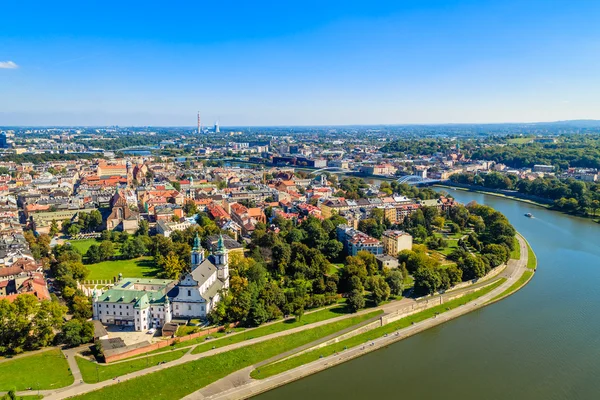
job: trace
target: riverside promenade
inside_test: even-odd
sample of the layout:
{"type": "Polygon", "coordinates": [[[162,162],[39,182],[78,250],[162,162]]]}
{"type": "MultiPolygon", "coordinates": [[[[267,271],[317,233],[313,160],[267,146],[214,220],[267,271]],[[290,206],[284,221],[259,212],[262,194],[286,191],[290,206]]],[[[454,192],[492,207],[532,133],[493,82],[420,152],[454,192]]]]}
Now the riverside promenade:
{"type": "Polygon", "coordinates": [[[519,234],[520,260],[510,260],[504,271],[496,278],[481,284],[487,286],[500,279],[505,278],[505,282],[485,295],[471,302],[400,330],[392,334],[374,340],[367,344],[353,347],[349,349],[264,379],[257,380],[250,377],[250,373],[256,368],[274,361],[269,360],[236,372],[185,397],[184,400],[231,400],[246,399],[259,394],[361,356],[372,351],[380,349],[401,340],[490,304],[497,296],[502,294],[516,282],[527,269],[528,251],[526,241],[519,234]]]}

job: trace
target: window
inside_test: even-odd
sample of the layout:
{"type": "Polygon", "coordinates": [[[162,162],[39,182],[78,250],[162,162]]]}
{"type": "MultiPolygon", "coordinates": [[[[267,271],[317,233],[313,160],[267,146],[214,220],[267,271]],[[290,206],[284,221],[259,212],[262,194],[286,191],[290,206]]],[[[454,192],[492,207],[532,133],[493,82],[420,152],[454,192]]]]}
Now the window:
{"type": "Polygon", "coordinates": [[[120,315],[122,315],[122,312],[120,312],[120,315]]]}
{"type": "Polygon", "coordinates": [[[188,292],[188,297],[192,296],[191,295],[191,290],[186,291],[188,292]]]}
{"type": "Polygon", "coordinates": [[[191,310],[191,305],[188,305],[188,310],[191,310]]]}
{"type": "Polygon", "coordinates": [[[179,308],[178,304],[177,306],[176,304],[175,309],[178,310],[179,308]]]}
{"type": "Polygon", "coordinates": [[[116,307],[113,303],[113,309],[116,308],[116,307]]]}

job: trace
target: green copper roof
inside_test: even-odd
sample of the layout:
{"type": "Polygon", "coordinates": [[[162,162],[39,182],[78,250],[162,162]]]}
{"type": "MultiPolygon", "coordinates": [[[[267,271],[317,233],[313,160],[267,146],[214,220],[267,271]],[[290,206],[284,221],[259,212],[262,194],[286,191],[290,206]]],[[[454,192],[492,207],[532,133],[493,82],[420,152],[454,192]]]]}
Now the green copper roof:
{"type": "Polygon", "coordinates": [[[223,237],[221,233],[219,236],[219,239],[217,245],[217,250],[218,252],[222,252],[225,251],[225,247],[223,237]]]}
{"type": "Polygon", "coordinates": [[[196,235],[194,239],[193,247],[193,251],[197,251],[201,249],[201,241],[199,236],[197,232],[196,235]]]}

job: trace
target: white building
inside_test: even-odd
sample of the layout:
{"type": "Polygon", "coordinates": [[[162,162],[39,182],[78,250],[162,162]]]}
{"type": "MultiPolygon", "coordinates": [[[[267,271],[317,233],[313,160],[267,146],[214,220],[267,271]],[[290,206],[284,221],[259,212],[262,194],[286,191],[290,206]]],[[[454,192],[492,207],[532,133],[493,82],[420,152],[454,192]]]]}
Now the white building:
{"type": "Polygon", "coordinates": [[[171,308],[168,293],[174,286],[174,281],[168,280],[133,278],[125,278],[112,288],[103,293],[93,291],[93,319],[100,320],[103,324],[133,326],[138,331],[149,329],[153,327],[160,327],[171,320],[171,308]]]}
{"type": "Polygon", "coordinates": [[[172,300],[173,318],[205,318],[212,310],[220,299],[220,291],[229,288],[228,252],[224,245],[222,235],[219,239],[215,252],[207,258],[204,257],[204,251],[201,245],[200,238],[197,236],[194,241],[194,246],[192,250],[191,263],[191,272],[184,275],[176,287],[178,291],[172,300]]]}

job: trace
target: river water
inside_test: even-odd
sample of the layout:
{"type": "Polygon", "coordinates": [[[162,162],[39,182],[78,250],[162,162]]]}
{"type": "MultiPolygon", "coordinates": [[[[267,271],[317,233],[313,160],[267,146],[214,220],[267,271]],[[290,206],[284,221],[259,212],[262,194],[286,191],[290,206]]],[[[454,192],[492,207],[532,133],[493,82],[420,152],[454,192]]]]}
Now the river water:
{"type": "Polygon", "coordinates": [[[517,293],[504,300],[364,356],[256,397],[261,400],[332,399],[511,399],[543,400],[556,399],[600,399],[600,260],[600,226],[589,220],[573,217],[522,202],[481,194],[449,190],[459,202],[467,203],[472,200],[489,205],[505,214],[518,231],[527,238],[538,257],[538,270],[531,282],[517,293]],[[529,212],[535,215],[533,219],[523,216],[529,212]]]}

